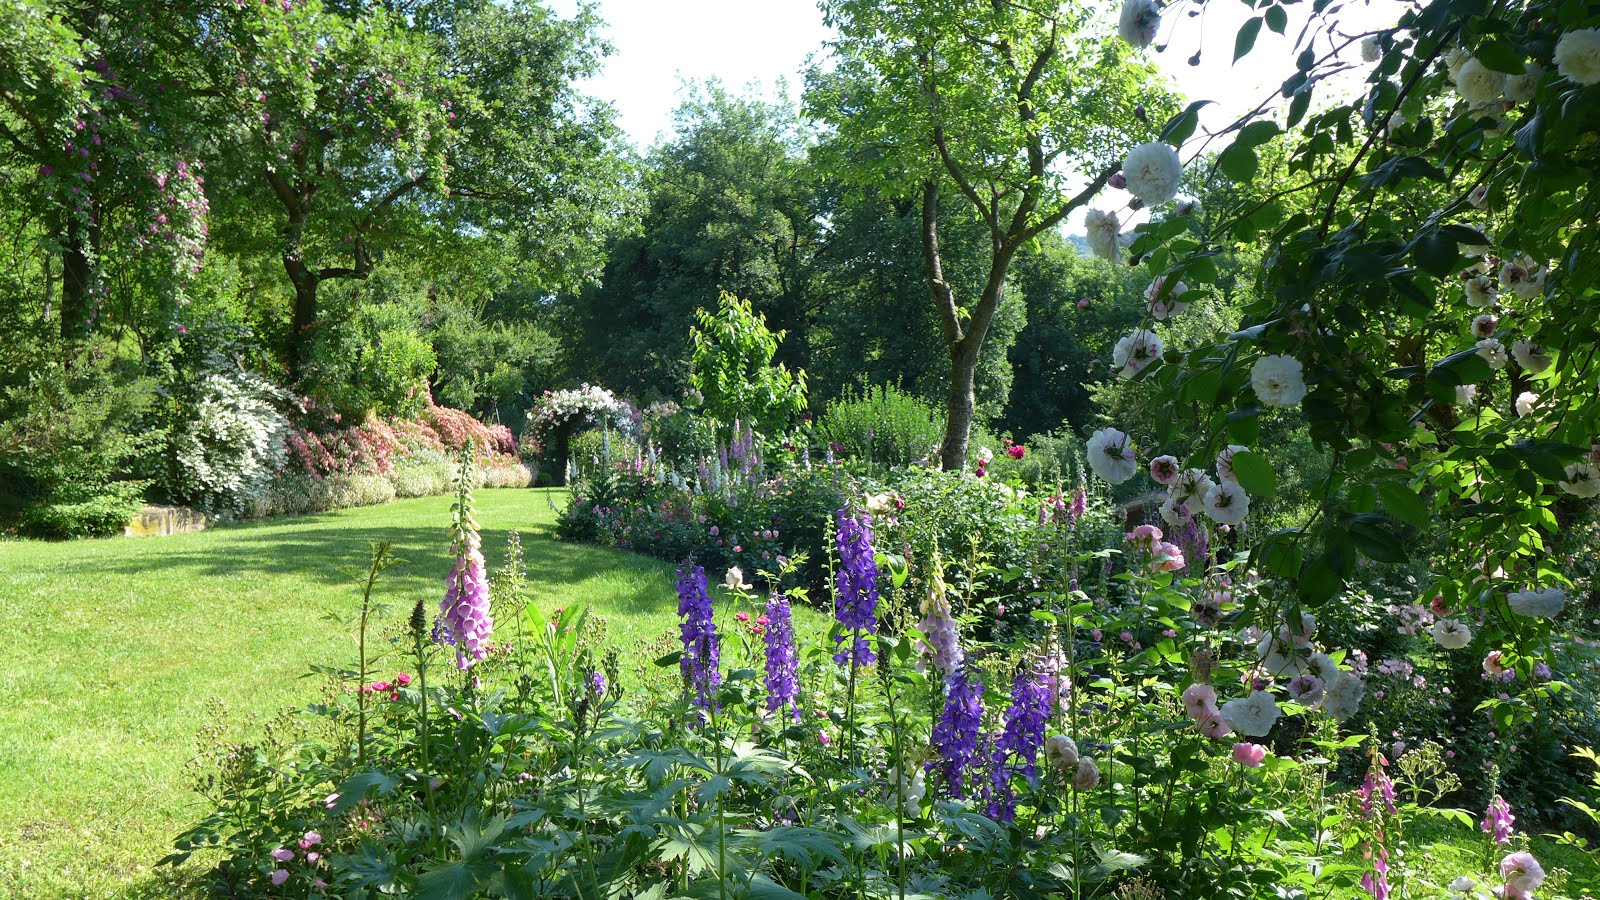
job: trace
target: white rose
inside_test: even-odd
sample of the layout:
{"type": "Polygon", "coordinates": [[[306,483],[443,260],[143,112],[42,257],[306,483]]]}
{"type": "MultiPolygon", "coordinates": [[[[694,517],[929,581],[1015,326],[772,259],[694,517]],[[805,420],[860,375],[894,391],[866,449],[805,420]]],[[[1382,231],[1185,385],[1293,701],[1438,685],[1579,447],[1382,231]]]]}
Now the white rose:
{"type": "Polygon", "coordinates": [[[1371,63],[1377,62],[1381,56],[1381,51],[1380,36],[1376,35],[1367,37],[1363,40],[1360,46],[1362,59],[1364,62],[1371,63]]]}
{"type": "Polygon", "coordinates": [[[1588,462],[1578,462],[1565,467],[1566,480],[1558,482],[1558,486],[1567,492],[1580,497],[1591,498],[1600,495],[1600,469],[1588,462]]]}
{"type": "Polygon", "coordinates": [[[725,575],[724,586],[729,590],[747,590],[751,588],[750,584],[744,582],[744,577],[742,571],[739,567],[732,567],[726,571],[725,575]]]}
{"type": "Polygon", "coordinates": [[[1442,647],[1448,650],[1456,650],[1465,647],[1471,642],[1472,633],[1469,627],[1460,621],[1449,618],[1442,618],[1437,620],[1431,629],[1431,633],[1435,641],[1442,647]]]}
{"type": "Polygon", "coordinates": [[[1464,281],[1466,300],[1469,306],[1476,308],[1485,308],[1493,305],[1497,297],[1497,290],[1494,280],[1486,275],[1476,275],[1464,281]]]}
{"type": "Polygon", "coordinates": [[[977,454],[979,461],[986,465],[994,460],[994,456],[993,451],[986,446],[980,448],[977,454]]]}
{"type": "Polygon", "coordinates": [[[1138,49],[1142,49],[1148,46],[1156,36],[1160,21],[1160,12],[1154,0],[1125,0],[1121,10],[1118,30],[1121,37],[1128,43],[1138,49]]]}
{"type": "Polygon", "coordinates": [[[1210,487],[1204,499],[1204,510],[1207,516],[1220,524],[1237,525],[1245,519],[1249,511],[1249,499],[1243,488],[1236,483],[1220,482],[1210,487]]]}
{"type": "Polygon", "coordinates": [[[1521,104],[1528,103],[1533,99],[1540,81],[1546,71],[1544,67],[1536,62],[1530,62],[1526,64],[1524,74],[1507,77],[1505,84],[1505,93],[1506,99],[1514,103],[1521,104]]]}
{"type": "Polygon", "coordinates": [[[1472,319],[1472,330],[1476,338],[1485,339],[1493,336],[1498,327],[1499,321],[1497,317],[1492,314],[1482,314],[1472,319]]]}
{"type": "Polygon", "coordinates": [[[1512,611],[1518,615],[1533,618],[1552,618],[1559,614],[1566,605],[1567,597],[1565,591],[1557,588],[1535,588],[1509,594],[1507,599],[1512,611]]]}
{"type": "Polygon", "coordinates": [[[1472,405],[1476,403],[1477,385],[1459,385],[1455,387],[1456,403],[1461,406],[1472,405]]]}
{"type": "Polygon", "coordinates": [[[1462,894],[1466,894],[1472,892],[1476,887],[1476,882],[1468,876],[1462,875],[1451,881],[1449,885],[1450,890],[1462,894]]]}
{"type": "Polygon", "coordinates": [[[1263,356],[1256,361],[1251,370],[1251,380],[1253,389],[1264,406],[1289,407],[1299,404],[1306,392],[1302,364],[1292,357],[1284,355],[1263,356]]]}
{"type": "Polygon", "coordinates": [[[1519,417],[1526,417],[1533,411],[1539,400],[1539,396],[1531,392],[1523,392],[1517,396],[1514,402],[1514,407],[1516,412],[1519,417]]]}
{"type": "Polygon", "coordinates": [[[1476,343],[1476,352],[1487,362],[1491,369],[1498,370],[1505,366],[1508,359],[1504,346],[1498,339],[1489,338],[1476,343]]]}
{"type": "Polygon", "coordinates": [[[1157,276],[1147,288],[1144,294],[1149,310],[1155,319],[1163,321],[1181,313],[1187,309],[1189,304],[1178,299],[1189,290],[1187,285],[1180,281],[1173,283],[1168,289],[1165,276],[1157,276]]]}
{"type": "Polygon", "coordinates": [[[1215,464],[1218,480],[1238,484],[1233,468],[1232,460],[1236,453],[1242,451],[1248,451],[1248,448],[1242,445],[1228,445],[1217,457],[1215,464]]]}
{"type": "Polygon", "coordinates": [[[1364,684],[1360,678],[1352,673],[1342,672],[1338,677],[1328,684],[1325,690],[1322,707],[1335,721],[1343,722],[1353,716],[1358,709],[1365,690],[1364,684]]]}
{"type": "Polygon", "coordinates": [[[1543,268],[1530,269],[1527,278],[1512,288],[1513,292],[1520,298],[1525,300],[1534,298],[1543,295],[1547,270],[1543,268]]]}
{"type": "Polygon", "coordinates": [[[1122,247],[1120,232],[1120,223],[1115,214],[1092,209],[1087,212],[1085,221],[1086,231],[1086,241],[1094,255],[1108,261],[1115,262],[1122,247]]]}
{"type": "Polygon", "coordinates": [[[1092,758],[1085,757],[1080,759],[1073,775],[1072,782],[1074,788],[1079,791],[1087,791],[1093,789],[1098,783],[1100,775],[1098,767],[1092,758]]]}
{"type": "Polygon", "coordinates": [[[1506,76],[1502,73],[1490,69],[1475,58],[1469,58],[1456,67],[1452,75],[1458,92],[1469,103],[1481,105],[1494,104],[1504,97],[1506,76]]]}
{"type": "Polygon", "coordinates": [[[1130,151],[1123,164],[1122,172],[1126,180],[1126,189],[1149,206],[1158,206],[1175,198],[1181,182],[1182,166],[1176,149],[1164,142],[1157,141],[1139,145],[1130,151]]]}
{"type": "Polygon", "coordinates": [[[1087,442],[1087,460],[1092,470],[1104,480],[1112,484],[1120,484],[1132,477],[1137,470],[1136,452],[1128,436],[1116,428],[1105,428],[1096,431],[1087,442]]]}
{"type": "Polygon", "coordinates": [[[1513,356],[1522,368],[1535,375],[1542,373],[1552,365],[1553,359],[1547,354],[1542,346],[1521,338],[1513,344],[1512,351],[1513,356]]]}
{"type": "Polygon", "coordinates": [[[1175,500],[1175,505],[1183,507],[1192,517],[1196,517],[1203,511],[1206,497],[1215,483],[1202,469],[1192,468],[1181,472],[1176,480],[1169,488],[1169,499],[1175,500]]]}
{"type": "Polygon", "coordinates": [[[1600,29],[1591,28],[1567,32],[1560,37],[1555,48],[1554,57],[1558,70],[1562,76],[1580,85],[1593,85],[1600,82],[1600,29]]]}
{"type": "Polygon", "coordinates": [[[1045,751],[1046,759],[1063,770],[1074,769],[1079,763],[1079,752],[1077,747],[1070,737],[1062,734],[1056,734],[1048,738],[1045,745],[1045,751]]]}
{"type": "Polygon", "coordinates": [[[1220,711],[1223,718],[1234,731],[1253,737],[1262,737],[1268,734],[1280,714],[1280,709],[1271,695],[1264,691],[1255,690],[1247,698],[1230,700],[1222,705],[1220,711]]]}
{"type": "Polygon", "coordinates": [[[1160,357],[1163,347],[1161,339],[1152,331],[1141,329],[1133,332],[1118,340],[1114,348],[1113,357],[1113,366],[1122,378],[1127,379],[1136,376],[1160,357]]]}
{"type": "Polygon", "coordinates": [[[1273,676],[1298,676],[1307,672],[1308,658],[1306,653],[1307,647],[1293,640],[1285,640],[1277,635],[1268,635],[1257,644],[1256,649],[1258,660],[1266,671],[1273,676]]]}

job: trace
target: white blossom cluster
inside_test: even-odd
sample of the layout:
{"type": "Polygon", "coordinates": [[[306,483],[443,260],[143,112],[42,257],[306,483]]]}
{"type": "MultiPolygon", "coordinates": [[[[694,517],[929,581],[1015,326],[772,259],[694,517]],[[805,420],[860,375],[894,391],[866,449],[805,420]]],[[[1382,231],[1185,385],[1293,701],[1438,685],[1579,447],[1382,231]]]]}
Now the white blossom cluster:
{"type": "Polygon", "coordinates": [[[211,511],[241,511],[248,501],[264,495],[272,475],[284,465],[287,455],[284,442],[291,425],[277,407],[288,397],[265,378],[248,372],[217,373],[206,376],[196,392],[197,400],[173,435],[173,486],[177,494],[211,511]]]}

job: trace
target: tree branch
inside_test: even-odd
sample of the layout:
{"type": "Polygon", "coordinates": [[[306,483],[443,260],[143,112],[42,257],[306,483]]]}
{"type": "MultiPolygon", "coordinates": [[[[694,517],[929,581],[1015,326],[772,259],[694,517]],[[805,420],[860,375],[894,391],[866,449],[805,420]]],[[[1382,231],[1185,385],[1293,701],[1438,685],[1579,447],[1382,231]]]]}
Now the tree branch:
{"type": "Polygon", "coordinates": [[[937,179],[930,177],[923,184],[921,233],[926,277],[932,291],[942,330],[948,345],[953,347],[963,339],[958,309],[952,289],[943,276],[938,240],[937,219],[939,200],[939,187],[937,179]]]}

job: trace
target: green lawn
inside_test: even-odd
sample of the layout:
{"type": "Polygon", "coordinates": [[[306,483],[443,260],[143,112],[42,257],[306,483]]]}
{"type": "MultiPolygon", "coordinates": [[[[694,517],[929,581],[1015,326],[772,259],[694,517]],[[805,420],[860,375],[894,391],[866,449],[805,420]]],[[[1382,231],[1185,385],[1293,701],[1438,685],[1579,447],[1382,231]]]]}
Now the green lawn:
{"type": "MultiPolygon", "coordinates": [[[[273,713],[314,699],[319,683],[302,677],[312,663],[336,664],[355,659],[351,633],[325,616],[351,614],[360,596],[351,572],[365,569],[370,542],[390,539],[401,562],[387,572],[379,588],[388,623],[403,618],[418,596],[438,597],[448,565],[447,528],[452,497],[437,497],[170,537],[53,543],[0,542],[0,631],[7,649],[0,667],[0,831],[0,897],[99,897],[135,893],[164,897],[171,888],[151,880],[152,864],[168,851],[174,834],[201,813],[183,775],[211,697],[226,704],[230,737],[247,738],[273,713]]],[[[656,560],[554,540],[552,491],[486,490],[476,494],[490,570],[500,566],[508,530],[522,531],[532,596],[545,608],[585,601],[605,616],[611,641],[626,649],[667,634],[676,615],[671,567],[656,560]]]]}

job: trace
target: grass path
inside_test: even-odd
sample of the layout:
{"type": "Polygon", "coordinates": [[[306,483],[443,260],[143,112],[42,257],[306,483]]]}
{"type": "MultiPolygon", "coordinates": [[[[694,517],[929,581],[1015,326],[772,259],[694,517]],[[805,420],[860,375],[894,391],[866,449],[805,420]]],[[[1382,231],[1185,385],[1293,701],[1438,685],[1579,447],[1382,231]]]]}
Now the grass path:
{"type": "MultiPolygon", "coordinates": [[[[213,697],[229,709],[228,736],[246,739],[277,711],[313,700],[319,683],[303,677],[311,664],[340,664],[355,658],[350,630],[326,618],[351,614],[360,596],[351,571],[364,570],[372,541],[391,540],[400,561],[379,584],[388,623],[403,618],[420,594],[435,600],[447,569],[448,496],[166,537],[54,543],[0,542],[0,698],[0,891],[0,897],[165,896],[150,872],[177,832],[201,812],[183,772],[213,697]]],[[[670,565],[601,548],[557,543],[553,533],[555,495],[545,490],[485,490],[477,493],[486,559],[497,569],[510,529],[522,532],[532,596],[549,607],[586,601],[606,618],[611,636],[624,648],[657,638],[669,628],[676,611],[670,565]]]]}

